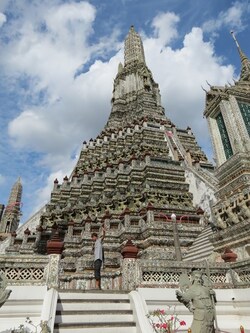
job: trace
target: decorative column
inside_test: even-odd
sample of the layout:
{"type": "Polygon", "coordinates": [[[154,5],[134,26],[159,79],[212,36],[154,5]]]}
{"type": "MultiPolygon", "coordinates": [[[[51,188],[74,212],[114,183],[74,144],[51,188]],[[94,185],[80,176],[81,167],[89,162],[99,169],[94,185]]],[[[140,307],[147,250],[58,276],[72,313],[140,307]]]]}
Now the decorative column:
{"type": "Polygon", "coordinates": [[[122,268],[122,290],[134,290],[138,286],[140,279],[140,271],[138,262],[137,257],[139,250],[132,242],[130,239],[129,239],[121,251],[122,257],[123,255],[122,268]]]}
{"type": "Polygon", "coordinates": [[[173,213],[171,216],[172,223],[173,227],[173,233],[174,243],[176,258],[177,261],[181,261],[182,260],[182,256],[180,246],[179,236],[178,232],[178,228],[176,220],[176,215],[173,213]]]}
{"type": "Polygon", "coordinates": [[[49,262],[47,267],[46,284],[48,288],[48,289],[53,288],[59,288],[59,275],[60,261],[64,243],[60,239],[58,230],[56,230],[53,235],[51,239],[47,243],[47,252],[49,256],[49,262]]]}
{"type": "Polygon", "coordinates": [[[154,209],[153,205],[149,202],[146,208],[147,212],[147,224],[152,225],[154,224],[154,209]]]}

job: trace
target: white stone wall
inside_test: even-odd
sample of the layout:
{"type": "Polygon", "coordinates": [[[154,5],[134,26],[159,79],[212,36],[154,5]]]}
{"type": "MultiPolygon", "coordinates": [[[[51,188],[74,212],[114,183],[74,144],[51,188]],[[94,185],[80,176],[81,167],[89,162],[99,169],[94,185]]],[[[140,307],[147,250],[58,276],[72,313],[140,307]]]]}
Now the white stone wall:
{"type": "Polygon", "coordinates": [[[46,286],[14,286],[10,285],[6,288],[12,290],[9,298],[1,308],[0,313],[0,332],[11,332],[11,329],[18,328],[22,323],[26,329],[30,329],[33,331],[34,327],[26,322],[26,317],[29,317],[32,321],[33,325],[38,326],[41,320],[41,316],[44,298],[46,293],[46,286]]]}

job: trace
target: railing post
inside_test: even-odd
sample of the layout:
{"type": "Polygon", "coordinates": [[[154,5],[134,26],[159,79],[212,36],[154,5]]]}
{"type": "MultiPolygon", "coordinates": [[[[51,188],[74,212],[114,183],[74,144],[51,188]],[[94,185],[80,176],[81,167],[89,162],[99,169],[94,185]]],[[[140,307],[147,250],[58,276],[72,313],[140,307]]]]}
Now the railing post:
{"type": "Polygon", "coordinates": [[[178,232],[178,228],[176,220],[176,215],[174,214],[172,214],[171,217],[173,228],[173,232],[174,244],[176,256],[177,261],[181,261],[182,260],[182,256],[180,246],[179,236],[178,232]]]}
{"type": "Polygon", "coordinates": [[[54,234],[53,234],[51,239],[47,243],[47,252],[49,255],[49,259],[48,270],[46,280],[46,282],[48,289],[53,288],[59,289],[59,269],[61,256],[63,249],[64,244],[62,240],[60,239],[58,230],[57,228],[54,234]]]}
{"type": "Polygon", "coordinates": [[[49,257],[49,262],[47,268],[46,280],[46,284],[48,289],[53,288],[58,289],[59,287],[59,268],[61,256],[60,254],[50,254],[49,257]]]}
{"type": "Polygon", "coordinates": [[[140,278],[138,260],[137,261],[138,248],[133,244],[131,240],[128,240],[121,252],[123,257],[122,266],[122,290],[135,290],[138,285],[140,278]]]}

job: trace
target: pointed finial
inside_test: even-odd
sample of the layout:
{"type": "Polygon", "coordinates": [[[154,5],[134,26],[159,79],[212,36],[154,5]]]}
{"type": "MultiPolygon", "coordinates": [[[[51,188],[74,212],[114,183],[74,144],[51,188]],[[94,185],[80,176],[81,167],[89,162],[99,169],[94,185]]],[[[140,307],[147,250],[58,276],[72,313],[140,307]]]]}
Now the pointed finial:
{"type": "Polygon", "coordinates": [[[201,86],[202,90],[207,93],[207,90],[204,88],[203,88],[202,84],[201,86]]]}
{"type": "Polygon", "coordinates": [[[212,87],[210,83],[206,80],[206,82],[210,88],[212,87]]]}
{"type": "Polygon", "coordinates": [[[241,49],[239,44],[235,36],[233,31],[231,31],[232,38],[233,38],[235,42],[240,56],[241,64],[241,70],[240,81],[249,81],[250,77],[250,62],[246,55],[245,55],[241,49]]]}

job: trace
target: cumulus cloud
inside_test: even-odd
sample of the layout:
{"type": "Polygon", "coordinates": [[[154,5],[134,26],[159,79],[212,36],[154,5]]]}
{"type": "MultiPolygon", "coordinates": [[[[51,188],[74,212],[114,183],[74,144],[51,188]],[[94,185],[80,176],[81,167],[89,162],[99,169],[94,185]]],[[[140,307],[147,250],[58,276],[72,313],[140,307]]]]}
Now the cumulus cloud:
{"type": "Polygon", "coordinates": [[[102,55],[121,44],[117,40],[117,31],[107,38],[102,38],[96,43],[91,46],[88,40],[93,32],[92,27],[95,16],[95,7],[85,2],[56,5],[50,12],[36,18],[33,23],[25,21],[19,31],[21,36],[6,49],[5,66],[11,71],[25,76],[25,84],[29,87],[27,100],[35,100],[40,97],[41,92],[45,92],[42,102],[31,106],[28,102],[23,107],[23,111],[9,123],[9,134],[14,145],[21,148],[47,153],[68,154],[80,139],[88,138],[95,133],[92,128],[100,128],[107,117],[109,111],[107,107],[112,87],[112,79],[115,75],[115,69],[118,64],[117,62],[121,55],[107,62],[96,61],[84,71],[84,67],[93,56],[102,55]],[[96,100],[96,91],[100,93],[96,100]]]}
{"type": "Polygon", "coordinates": [[[221,28],[222,26],[226,26],[229,29],[235,29],[238,31],[242,30],[242,29],[244,25],[242,18],[243,14],[246,9],[246,4],[241,2],[236,2],[227,10],[219,13],[218,18],[209,20],[203,24],[203,30],[207,32],[214,32],[221,28]]]}
{"type": "Polygon", "coordinates": [[[168,13],[160,13],[156,16],[154,18],[151,25],[153,27],[154,31],[154,37],[164,46],[178,36],[178,33],[176,25],[179,21],[179,17],[175,14],[171,12],[166,12],[168,13]]]}
{"type": "Polygon", "coordinates": [[[7,20],[6,16],[2,13],[0,11],[0,29],[1,27],[7,20]]]}

